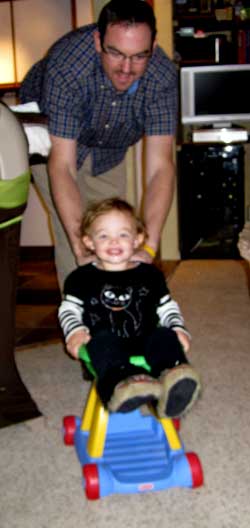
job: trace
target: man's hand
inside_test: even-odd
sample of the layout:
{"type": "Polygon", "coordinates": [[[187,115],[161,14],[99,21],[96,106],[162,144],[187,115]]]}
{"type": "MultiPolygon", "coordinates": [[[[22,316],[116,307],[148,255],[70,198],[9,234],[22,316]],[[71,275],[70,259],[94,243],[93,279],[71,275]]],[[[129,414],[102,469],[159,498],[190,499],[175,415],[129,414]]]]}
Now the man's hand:
{"type": "Polygon", "coordinates": [[[82,329],[80,329],[74,333],[68,340],[66,344],[66,348],[68,352],[74,359],[78,359],[79,357],[78,352],[79,354],[79,349],[82,344],[86,345],[91,339],[90,333],[86,330],[82,329]]]}
{"type": "Polygon", "coordinates": [[[93,262],[97,260],[95,254],[94,254],[87,250],[86,246],[83,243],[81,239],[79,239],[76,245],[76,242],[73,249],[77,265],[79,266],[81,265],[85,265],[91,262],[93,262]]]}
{"type": "Polygon", "coordinates": [[[150,264],[153,262],[153,258],[147,251],[142,248],[141,249],[135,252],[132,256],[130,260],[134,262],[143,262],[149,264],[150,264]]]}

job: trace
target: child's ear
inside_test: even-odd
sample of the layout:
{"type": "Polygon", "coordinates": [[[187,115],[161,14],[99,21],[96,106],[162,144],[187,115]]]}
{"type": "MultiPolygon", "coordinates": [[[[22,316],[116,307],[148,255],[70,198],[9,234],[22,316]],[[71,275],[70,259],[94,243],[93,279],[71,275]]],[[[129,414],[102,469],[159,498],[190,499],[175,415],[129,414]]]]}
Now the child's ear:
{"type": "Polygon", "coordinates": [[[92,241],[91,237],[87,236],[89,235],[84,235],[82,238],[82,240],[87,249],[91,251],[94,251],[94,245],[92,241]]]}
{"type": "Polygon", "coordinates": [[[143,245],[145,238],[143,233],[138,233],[134,242],[134,246],[137,250],[137,248],[143,245]]]}

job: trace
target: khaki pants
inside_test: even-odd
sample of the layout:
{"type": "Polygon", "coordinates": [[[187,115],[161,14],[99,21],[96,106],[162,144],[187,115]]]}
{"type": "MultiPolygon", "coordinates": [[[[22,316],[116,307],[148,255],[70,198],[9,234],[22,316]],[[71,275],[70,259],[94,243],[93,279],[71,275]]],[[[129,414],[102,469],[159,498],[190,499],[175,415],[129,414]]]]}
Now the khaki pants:
{"type": "MultiPolygon", "coordinates": [[[[72,270],[76,268],[76,262],[73,254],[66,234],[54,206],[50,190],[47,169],[45,164],[32,166],[32,172],[35,183],[44,201],[50,216],[52,230],[53,230],[55,253],[55,262],[59,284],[62,291],[65,278],[72,270]]],[[[118,166],[96,177],[91,176],[91,159],[89,155],[84,162],[77,175],[77,181],[81,195],[83,204],[86,205],[91,201],[96,200],[102,200],[113,196],[126,197],[126,164],[124,159],[118,166]]]]}

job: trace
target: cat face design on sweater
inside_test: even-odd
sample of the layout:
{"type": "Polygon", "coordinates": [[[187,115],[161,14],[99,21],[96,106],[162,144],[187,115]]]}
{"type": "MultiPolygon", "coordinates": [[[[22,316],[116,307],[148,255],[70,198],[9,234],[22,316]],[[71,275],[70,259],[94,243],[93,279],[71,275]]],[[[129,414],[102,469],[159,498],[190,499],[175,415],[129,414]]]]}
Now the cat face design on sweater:
{"type": "Polygon", "coordinates": [[[133,291],[131,287],[121,286],[115,286],[105,285],[101,293],[101,301],[104,306],[109,309],[113,311],[117,311],[126,310],[129,306],[132,300],[132,293],[133,291]]]}

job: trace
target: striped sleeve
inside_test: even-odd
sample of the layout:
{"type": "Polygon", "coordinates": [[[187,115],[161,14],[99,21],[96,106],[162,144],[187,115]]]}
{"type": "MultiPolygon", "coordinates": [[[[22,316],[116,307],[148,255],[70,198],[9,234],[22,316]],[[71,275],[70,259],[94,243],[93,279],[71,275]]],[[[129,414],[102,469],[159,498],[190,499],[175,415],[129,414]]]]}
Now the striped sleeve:
{"type": "Polygon", "coordinates": [[[160,300],[159,304],[156,311],[159,318],[160,325],[171,329],[176,330],[180,329],[190,337],[191,337],[189,333],[185,327],[184,320],[179,307],[178,303],[172,299],[169,293],[167,295],[163,296],[160,300]]]}
{"type": "Polygon", "coordinates": [[[83,315],[84,311],[83,302],[78,298],[71,295],[66,294],[59,308],[58,313],[59,322],[63,332],[66,342],[72,334],[76,331],[80,329],[87,331],[90,331],[83,323],[83,315]]]}

